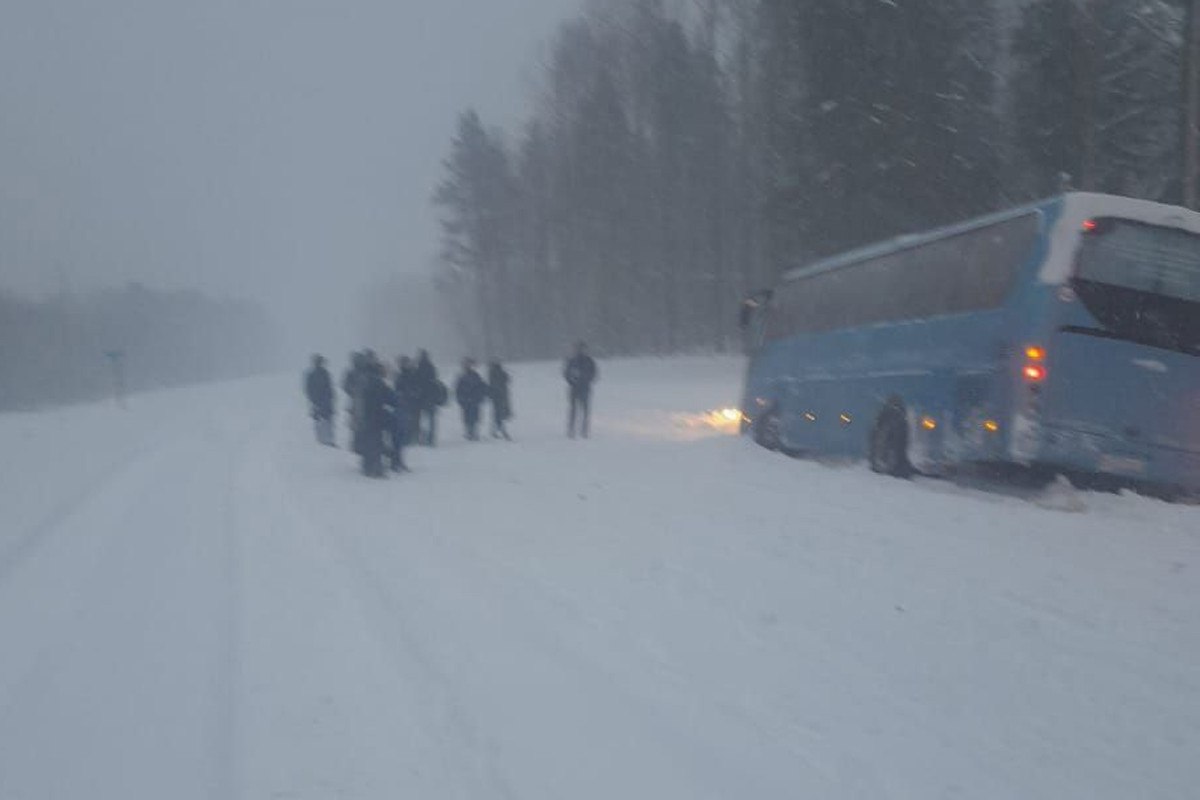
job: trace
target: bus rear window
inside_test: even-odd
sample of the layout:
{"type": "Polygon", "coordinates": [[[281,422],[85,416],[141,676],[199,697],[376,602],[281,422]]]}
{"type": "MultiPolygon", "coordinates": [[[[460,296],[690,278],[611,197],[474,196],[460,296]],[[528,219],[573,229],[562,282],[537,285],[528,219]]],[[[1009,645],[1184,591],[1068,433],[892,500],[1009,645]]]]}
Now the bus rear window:
{"type": "Polygon", "coordinates": [[[1194,354],[1200,353],[1200,237],[1180,230],[1117,219],[1100,219],[1082,235],[1073,284],[1080,301],[1111,337],[1194,354]]]}
{"type": "Polygon", "coordinates": [[[1117,219],[1096,220],[1093,232],[1084,233],[1077,268],[1077,278],[1087,281],[1194,302],[1200,302],[1200,237],[1184,231],[1117,219]]]}

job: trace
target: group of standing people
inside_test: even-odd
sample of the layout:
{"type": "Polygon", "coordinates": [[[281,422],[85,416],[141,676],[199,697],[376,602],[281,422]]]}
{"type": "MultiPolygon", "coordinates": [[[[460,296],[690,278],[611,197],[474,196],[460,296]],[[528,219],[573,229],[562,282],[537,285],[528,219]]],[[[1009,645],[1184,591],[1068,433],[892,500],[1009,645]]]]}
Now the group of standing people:
{"type": "MultiPolygon", "coordinates": [[[[352,450],[361,456],[362,474],[373,477],[385,476],[385,457],[393,472],[407,472],[403,448],[415,444],[433,447],[436,443],[438,410],[449,403],[450,390],[441,380],[428,352],[421,349],[415,361],[408,356],[399,356],[389,384],[388,369],[372,350],[351,353],[350,365],[342,377],[341,388],[347,397],[352,450]]],[[[464,358],[452,393],[461,410],[466,440],[478,441],[483,405],[491,401],[491,436],[511,441],[506,423],[512,418],[511,377],[498,360],[489,361],[486,380],[473,359],[464,358]]],[[[567,433],[570,438],[589,436],[592,387],[598,376],[597,364],[580,341],[562,369],[567,386],[569,407],[567,433]]],[[[315,355],[303,382],[318,442],[336,448],[334,428],[337,395],[324,356],[315,355]]]]}
{"type": "MultiPolygon", "coordinates": [[[[360,455],[363,475],[383,478],[385,457],[394,473],[409,471],[404,459],[404,447],[414,444],[436,446],[438,410],[448,403],[450,395],[428,353],[422,349],[415,361],[408,356],[398,357],[390,384],[387,368],[372,350],[351,353],[349,366],[342,378],[341,387],[347,398],[352,450],[360,455]]],[[[489,400],[492,406],[492,437],[511,440],[505,423],[512,417],[510,376],[499,361],[490,361],[487,381],[479,374],[474,359],[466,358],[456,381],[454,395],[462,411],[465,437],[477,442],[483,404],[489,400]]],[[[323,356],[314,354],[311,367],[305,377],[305,389],[318,442],[335,448],[334,423],[336,398],[332,379],[323,356]]]]}
{"type": "Polygon", "coordinates": [[[465,438],[471,441],[479,441],[479,426],[485,401],[490,401],[492,406],[491,425],[492,438],[501,438],[511,441],[506,424],[512,417],[512,408],[510,387],[511,377],[499,361],[494,360],[489,363],[487,381],[478,372],[476,362],[469,357],[462,361],[462,369],[455,383],[455,398],[462,412],[465,438]]]}

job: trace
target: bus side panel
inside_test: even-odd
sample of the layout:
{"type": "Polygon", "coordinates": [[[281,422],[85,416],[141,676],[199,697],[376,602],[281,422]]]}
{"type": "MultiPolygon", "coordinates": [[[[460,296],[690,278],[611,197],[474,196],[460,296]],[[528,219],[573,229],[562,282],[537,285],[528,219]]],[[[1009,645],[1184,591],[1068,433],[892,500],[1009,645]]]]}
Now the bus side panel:
{"type": "MultiPolygon", "coordinates": [[[[1022,343],[1039,338],[1036,321],[1048,319],[1055,289],[1038,281],[1063,209],[1059,199],[1032,209],[1038,216],[1036,239],[1016,277],[1012,294],[999,308],[805,334],[765,343],[750,363],[743,411],[751,421],[769,412],[780,415],[784,444],[794,450],[854,457],[867,456],[871,433],[882,409],[892,402],[904,407],[909,424],[910,457],[919,469],[933,471],[961,462],[1023,460],[1018,420],[1022,419],[1019,353],[1022,343]]],[[[901,287],[879,285],[873,288],[884,293],[901,287]]],[[[905,291],[924,284],[910,283],[902,285],[905,291]]],[[[889,256],[882,250],[871,259],[889,256]]],[[[935,293],[941,283],[928,285],[935,293]]]]}
{"type": "MultiPolygon", "coordinates": [[[[884,325],[798,337],[765,348],[753,369],[747,408],[772,407],[782,417],[784,441],[790,449],[856,458],[866,457],[870,433],[883,407],[897,401],[909,415],[911,453],[919,468],[932,471],[959,460],[975,459],[982,455],[964,445],[960,430],[965,420],[979,421],[1004,412],[994,397],[1004,361],[1005,312],[995,311],[884,325]]],[[[983,441],[989,455],[997,444],[983,441]]]]}

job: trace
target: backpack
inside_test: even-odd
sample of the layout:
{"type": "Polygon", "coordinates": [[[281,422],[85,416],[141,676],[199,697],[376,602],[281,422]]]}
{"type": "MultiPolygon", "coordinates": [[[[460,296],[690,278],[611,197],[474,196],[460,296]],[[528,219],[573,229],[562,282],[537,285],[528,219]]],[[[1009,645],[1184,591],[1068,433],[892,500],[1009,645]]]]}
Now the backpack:
{"type": "Polygon", "coordinates": [[[444,406],[448,403],[449,397],[449,393],[448,388],[444,382],[437,380],[433,387],[432,398],[436,406],[444,406]]]}

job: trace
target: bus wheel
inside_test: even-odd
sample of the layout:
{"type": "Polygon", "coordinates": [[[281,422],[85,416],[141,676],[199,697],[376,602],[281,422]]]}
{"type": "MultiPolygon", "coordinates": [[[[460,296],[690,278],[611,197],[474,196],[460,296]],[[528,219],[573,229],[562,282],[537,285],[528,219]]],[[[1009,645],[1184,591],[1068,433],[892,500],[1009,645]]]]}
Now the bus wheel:
{"type": "Polygon", "coordinates": [[[773,451],[782,451],[782,421],[777,411],[770,411],[757,419],[753,426],[753,434],[755,442],[766,449],[773,451]]]}
{"type": "Polygon", "coordinates": [[[903,410],[895,406],[888,406],[880,415],[871,434],[869,452],[870,467],[875,472],[901,478],[911,477],[913,469],[907,455],[908,435],[907,423],[903,410]]]}

